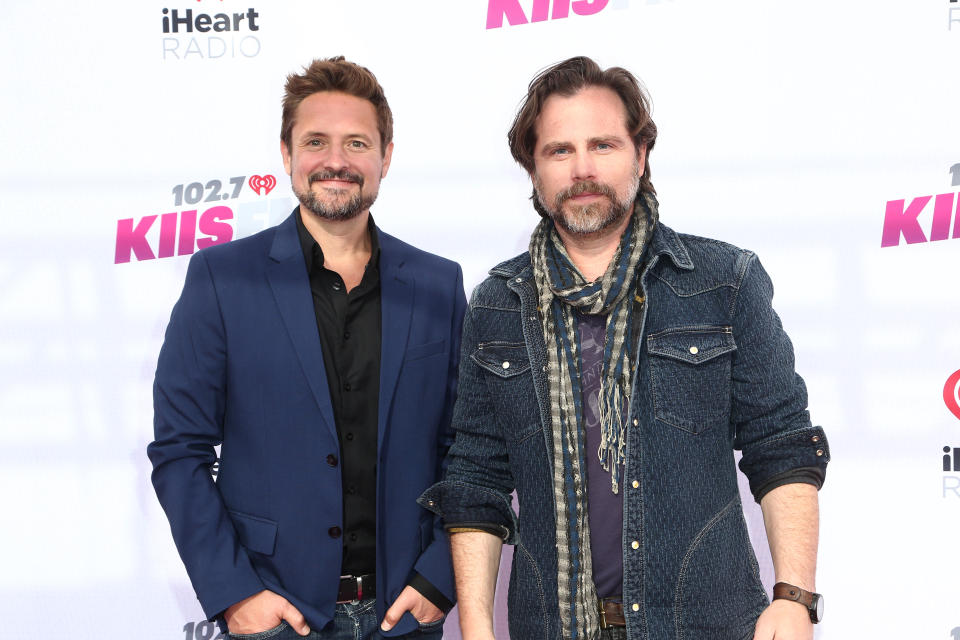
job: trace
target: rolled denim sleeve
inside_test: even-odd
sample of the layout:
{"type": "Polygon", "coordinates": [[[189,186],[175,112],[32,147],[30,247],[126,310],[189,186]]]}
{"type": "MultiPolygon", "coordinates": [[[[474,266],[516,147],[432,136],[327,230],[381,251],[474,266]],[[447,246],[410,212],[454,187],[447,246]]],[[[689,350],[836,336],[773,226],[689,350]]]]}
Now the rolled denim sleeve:
{"type": "Polygon", "coordinates": [[[418,500],[420,505],[442,516],[446,530],[457,528],[472,528],[497,533],[509,544],[514,544],[518,520],[512,506],[511,493],[516,486],[510,469],[508,451],[495,415],[495,411],[483,372],[470,356],[477,349],[478,338],[475,334],[473,299],[464,321],[460,361],[458,394],[453,416],[455,440],[449,451],[444,479],[424,492],[418,500]]]}
{"type": "Polygon", "coordinates": [[[814,468],[824,475],[831,453],[822,427],[812,425],[807,408],[807,394],[804,381],[796,372],[792,344],[772,306],[773,288],[771,280],[754,254],[747,252],[742,257],[738,266],[742,279],[732,307],[733,323],[737,344],[732,367],[732,397],[731,418],[735,429],[734,446],[743,453],[739,466],[749,480],[751,491],[758,503],[770,481],[798,468],[814,468]]]}

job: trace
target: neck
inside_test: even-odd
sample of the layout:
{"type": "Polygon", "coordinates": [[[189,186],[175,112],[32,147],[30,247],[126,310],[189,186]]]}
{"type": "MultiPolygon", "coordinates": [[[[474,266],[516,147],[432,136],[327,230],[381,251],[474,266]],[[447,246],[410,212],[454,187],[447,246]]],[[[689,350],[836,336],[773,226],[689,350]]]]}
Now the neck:
{"type": "Polygon", "coordinates": [[[573,264],[587,281],[595,281],[605,273],[610,262],[615,254],[621,238],[625,230],[632,220],[632,215],[626,215],[622,221],[615,226],[590,234],[572,234],[557,225],[556,229],[573,264]]]}
{"type": "Polygon", "coordinates": [[[369,219],[369,211],[363,212],[359,215],[348,220],[327,220],[301,208],[301,218],[306,229],[321,247],[326,261],[336,263],[362,258],[364,265],[369,258],[371,251],[371,244],[367,230],[369,219]]]}

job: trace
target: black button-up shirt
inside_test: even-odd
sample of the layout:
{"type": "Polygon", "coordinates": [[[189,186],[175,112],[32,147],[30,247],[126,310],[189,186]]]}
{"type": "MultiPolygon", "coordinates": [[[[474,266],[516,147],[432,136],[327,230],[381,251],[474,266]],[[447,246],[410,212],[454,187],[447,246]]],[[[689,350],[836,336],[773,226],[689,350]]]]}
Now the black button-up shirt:
{"type": "MultiPolygon", "coordinates": [[[[341,575],[362,575],[376,572],[376,496],[379,380],[381,347],[381,304],[379,262],[380,251],[377,231],[371,215],[368,229],[371,245],[371,255],[360,284],[348,293],[340,274],[325,268],[322,249],[305,228],[298,207],[296,222],[308,274],[340,448],[340,457],[329,453],[325,464],[340,465],[343,488],[343,528],[332,526],[328,534],[344,539],[341,575]]],[[[419,573],[413,572],[408,583],[440,609],[447,613],[455,605],[419,573]]]]}
{"type": "Polygon", "coordinates": [[[298,211],[296,221],[306,263],[340,448],[339,455],[330,454],[325,463],[341,467],[344,508],[342,534],[343,546],[342,575],[362,575],[376,572],[376,473],[378,426],[378,407],[381,337],[381,309],[378,237],[371,217],[368,228],[371,244],[371,256],[359,285],[349,292],[339,274],[324,267],[323,250],[306,229],[298,211]]]}

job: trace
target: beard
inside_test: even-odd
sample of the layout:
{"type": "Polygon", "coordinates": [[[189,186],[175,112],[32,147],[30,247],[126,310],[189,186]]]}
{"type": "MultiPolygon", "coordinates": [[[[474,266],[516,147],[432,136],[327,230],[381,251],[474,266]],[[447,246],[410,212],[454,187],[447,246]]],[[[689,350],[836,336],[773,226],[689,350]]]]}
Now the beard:
{"type": "Polygon", "coordinates": [[[546,202],[542,194],[542,184],[538,176],[534,176],[534,192],[532,200],[535,208],[541,215],[551,218],[557,226],[574,235],[588,235],[597,233],[621,223],[624,218],[632,213],[635,200],[640,187],[639,163],[634,162],[633,182],[629,186],[626,196],[622,199],[618,198],[615,189],[609,185],[594,181],[586,181],[578,182],[556,194],[552,203],[546,202]],[[598,193],[606,199],[583,205],[578,205],[567,202],[572,198],[583,193],[598,193]]]}
{"type": "Polygon", "coordinates": [[[335,179],[357,183],[359,191],[348,199],[335,204],[331,204],[321,201],[316,193],[309,189],[305,192],[298,191],[291,181],[293,191],[303,207],[318,217],[334,221],[344,221],[354,218],[371,207],[377,198],[378,193],[364,194],[363,190],[364,180],[362,175],[350,172],[346,168],[339,171],[324,170],[310,174],[308,178],[308,186],[318,181],[335,179]]]}

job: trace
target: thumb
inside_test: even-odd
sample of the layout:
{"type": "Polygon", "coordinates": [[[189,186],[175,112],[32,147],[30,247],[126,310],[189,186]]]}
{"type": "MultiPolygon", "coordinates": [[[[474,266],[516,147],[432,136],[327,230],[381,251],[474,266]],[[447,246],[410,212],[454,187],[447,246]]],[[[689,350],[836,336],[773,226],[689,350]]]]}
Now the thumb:
{"type": "Polygon", "coordinates": [[[383,631],[388,631],[395,626],[402,616],[405,610],[400,602],[396,601],[386,612],[383,621],[380,626],[383,631]]]}
{"type": "Polygon", "coordinates": [[[310,629],[304,617],[299,611],[298,609],[288,602],[285,607],[283,613],[283,619],[293,628],[295,632],[302,636],[306,636],[310,633],[310,629]]]}

